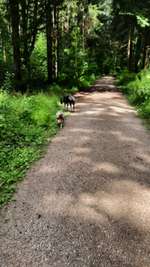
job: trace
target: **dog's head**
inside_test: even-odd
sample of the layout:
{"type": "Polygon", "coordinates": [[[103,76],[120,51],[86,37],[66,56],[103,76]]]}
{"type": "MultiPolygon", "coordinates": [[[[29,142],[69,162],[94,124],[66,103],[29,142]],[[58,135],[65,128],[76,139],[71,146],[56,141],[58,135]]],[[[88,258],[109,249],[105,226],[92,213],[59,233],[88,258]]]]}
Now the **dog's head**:
{"type": "Polygon", "coordinates": [[[56,115],[56,118],[59,118],[64,119],[64,113],[62,111],[58,111],[56,115]]]}

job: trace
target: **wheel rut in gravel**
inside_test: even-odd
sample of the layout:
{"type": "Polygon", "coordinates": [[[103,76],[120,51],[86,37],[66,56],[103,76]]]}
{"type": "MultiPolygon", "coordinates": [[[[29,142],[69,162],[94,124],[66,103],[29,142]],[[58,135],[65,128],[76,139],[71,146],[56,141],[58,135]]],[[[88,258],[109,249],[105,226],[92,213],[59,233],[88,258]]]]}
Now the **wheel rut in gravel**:
{"type": "Polygon", "coordinates": [[[24,181],[19,184],[15,197],[16,201],[12,201],[1,210],[0,219],[0,267],[6,267],[12,266],[19,267],[27,266],[54,267],[107,267],[111,266],[116,267],[128,266],[139,267],[150,267],[150,141],[149,134],[144,128],[134,109],[130,107],[121,93],[117,91],[112,77],[102,77],[89,91],[77,95],[78,102],[76,110],[67,120],[65,128],[61,130],[49,145],[45,156],[30,169],[24,181]]]}

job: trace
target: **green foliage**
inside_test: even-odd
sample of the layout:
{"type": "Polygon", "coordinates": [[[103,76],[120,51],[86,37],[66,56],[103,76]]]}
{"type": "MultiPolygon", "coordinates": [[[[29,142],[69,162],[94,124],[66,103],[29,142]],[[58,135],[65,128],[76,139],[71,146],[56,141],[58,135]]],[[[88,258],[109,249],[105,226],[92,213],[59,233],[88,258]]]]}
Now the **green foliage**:
{"type": "Polygon", "coordinates": [[[136,75],[132,73],[128,73],[127,71],[122,72],[118,77],[119,83],[122,87],[123,91],[127,94],[128,97],[130,102],[135,105],[137,105],[138,109],[142,115],[142,116],[146,118],[150,118],[150,74],[150,70],[148,69],[142,71],[136,75]]]}
{"type": "MultiPolygon", "coordinates": [[[[72,31],[69,36],[69,39],[71,36],[71,43],[70,48],[65,48],[64,51],[63,59],[60,78],[65,80],[66,79],[69,81],[67,82],[71,84],[75,84],[79,77],[83,75],[87,70],[88,69],[87,56],[85,52],[84,50],[83,52],[82,42],[80,34],[80,31],[78,27],[75,27],[72,31]],[[71,65],[71,69],[70,67],[71,65]]],[[[66,35],[65,38],[67,37],[68,38],[66,35]]]]}
{"type": "Polygon", "coordinates": [[[150,100],[147,100],[146,102],[139,107],[139,111],[142,116],[143,117],[149,120],[150,123],[150,100]]]}
{"type": "Polygon", "coordinates": [[[35,48],[32,54],[31,59],[31,76],[32,80],[41,80],[46,81],[47,77],[47,62],[46,39],[45,34],[41,33],[40,33],[35,44],[35,48]]]}
{"type": "Polygon", "coordinates": [[[136,18],[137,16],[137,21],[139,26],[142,28],[149,27],[150,26],[149,19],[144,17],[143,15],[137,15],[136,18]]]}
{"type": "Polygon", "coordinates": [[[9,95],[8,93],[1,91],[0,96],[0,141],[0,178],[0,205],[7,201],[11,196],[14,189],[14,185],[18,180],[22,178],[27,168],[30,166],[31,162],[39,157],[41,149],[41,145],[45,142],[48,137],[54,135],[57,129],[55,115],[58,109],[58,99],[55,95],[51,96],[40,93],[36,95],[32,96],[24,96],[20,95],[16,96],[9,95]]]}
{"type": "Polygon", "coordinates": [[[7,92],[11,92],[14,86],[14,74],[7,71],[5,74],[5,78],[3,83],[2,90],[6,90],[7,92]]]}
{"type": "Polygon", "coordinates": [[[85,75],[80,77],[79,82],[79,87],[82,89],[86,88],[84,89],[86,89],[92,85],[96,79],[96,78],[95,74],[90,74],[92,75],[85,75]]]}
{"type": "Polygon", "coordinates": [[[118,85],[122,85],[124,86],[128,84],[130,82],[134,80],[136,75],[134,74],[136,73],[129,72],[129,71],[128,69],[124,69],[124,70],[118,73],[117,75],[118,81],[118,85]]]}

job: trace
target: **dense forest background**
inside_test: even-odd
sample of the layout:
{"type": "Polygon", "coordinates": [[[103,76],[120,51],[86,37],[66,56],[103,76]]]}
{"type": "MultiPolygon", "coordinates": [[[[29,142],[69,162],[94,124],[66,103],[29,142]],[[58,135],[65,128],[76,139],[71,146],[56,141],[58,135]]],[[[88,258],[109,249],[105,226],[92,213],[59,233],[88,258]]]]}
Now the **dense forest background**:
{"type": "Polygon", "coordinates": [[[16,89],[25,92],[28,86],[38,85],[42,82],[46,82],[51,83],[56,81],[63,84],[76,84],[82,87],[87,86],[90,79],[90,75],[95,75],[103,73],[115,73],[124,68],[128,68],[129,71],[138,72],[142,69],[149,67],[150,41],[150,24],[149,20],[150,12],[150,1],[137,1],[131,0],[127,1],[121,0],[85,0],[81,1],[77,0],[46,0],[42,1],[36,0],[1,0],[0,8],[0,82],[9,89],[15,85],[16,89]]]}
{"type": "Polygon", "coordinates": [[[31,162],[39,157],[42,150],[42,145],[57,132],[56,115],[57,111],[64,108],[59,103],[59,97],[67,92],[71,93],[88,88],[97,78],[103,74],[115,75],[119,86],[128,97],[131,102],[136,105],[141,115],[150,120],[150,72],[149,68],[150,60],[150,1],[120,0],[9,0],[0,0],[0,205],[7,202],[15,189],[15,183],[24,176],[26,169],[30,166],[31,162]]]}

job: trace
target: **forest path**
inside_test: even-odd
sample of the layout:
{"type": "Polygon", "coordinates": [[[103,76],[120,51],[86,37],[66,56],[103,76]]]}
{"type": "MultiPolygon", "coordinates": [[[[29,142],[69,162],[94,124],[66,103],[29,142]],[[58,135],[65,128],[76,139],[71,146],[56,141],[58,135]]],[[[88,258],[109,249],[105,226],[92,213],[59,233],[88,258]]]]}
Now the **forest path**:
{"type": "Polygon", "coordinates": [[[77,110],[67,120],[65,128],[60,131],[49,146],[46,155],[31,168],[23,182],[19,184],[15,197],[16,201],[13,201],[1,210],[0,221],[0,267],[7,267],[12,266],[17,267],[33,266],[46,267],[107,267],[111,266],[118,267],[128,266],[139,267],[150,267],[150,141],[149,134],[144,128],[134,109],[130,107],[121,93],[116,91],[113,78],[109,77],[104,77],[96,83],[89,93],[80,94],[77,110]]]}

